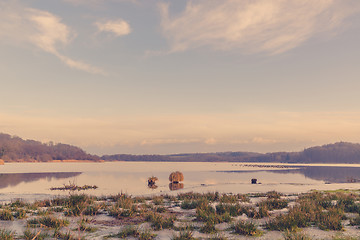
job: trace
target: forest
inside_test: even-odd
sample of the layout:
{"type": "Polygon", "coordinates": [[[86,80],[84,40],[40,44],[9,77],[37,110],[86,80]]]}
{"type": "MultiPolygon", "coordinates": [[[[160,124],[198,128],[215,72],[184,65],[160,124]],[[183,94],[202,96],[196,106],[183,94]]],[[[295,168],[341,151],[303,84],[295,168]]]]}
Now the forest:
{"type": "Polygon", "coordinates": [[[194,162],[270,162],[293,163],[355,163],[360,164],[360,144],[356,143],[339,142],[337,143],[307,148],[299,152],[279,152],[267,153],[241,152],[194,153],[175,154],[165,155],[143,155],[121,154],[99,156],[86,153],[85,151],[78,147],[66,144],[59,143],[55,144],[51,142],[45,143],[33,140],[25,140],[16,136],[12,136],[8,134],[0,133],[0,158],[6,162],[44,162],[56,160],[69,160],[67,159],[77,160],[98,161],[102,160],[107,161],[151,161],[194,162]]]}
{"type": "Polygon", "coordinates": [[[95,155],[88,154],[84,151],[78,147],[66,144],[59,143],[55,144],[51,142],[47,143],[42,143],[38,141],[32,140],[24,140],[21,138],[16,136],[12,136],[8,134],[0,133],[0,159],[2,159],[6,162],[34,162],[32,161],[44,162],[56,160],[65,160],[69,159],[78,160],[90,160],[97,161],[101,159],[95,155]]]}
{"type": "Polygon", "coordinates": [[[168,161],[199,162],[270,162],[293,163],[356,163],[360,164],[360,144],[343,142],[308,148],[300,152],[277,152],[261,154],[263,153],[243,152],[230,152],[208,153],[193,153],[185,154],[163,155],[129,155],[125,154],[107,155],[102,156],[101,158],[106,161],[168,161]]]}

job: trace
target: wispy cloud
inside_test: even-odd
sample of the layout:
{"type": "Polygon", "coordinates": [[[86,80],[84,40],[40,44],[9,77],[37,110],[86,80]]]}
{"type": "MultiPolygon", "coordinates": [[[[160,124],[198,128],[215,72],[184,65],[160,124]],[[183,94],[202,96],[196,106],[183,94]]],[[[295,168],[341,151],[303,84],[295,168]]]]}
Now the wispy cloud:
{"type": "Polygon", "coordinates": [[[65,2],[75,5],[75,6],[82,5],[93,7],[97,7],[106,3],[107,2],[131,2],[137,4],[139,0],[62,0],[65,2]]]}
{"type": "Polygon", "coordinates": [[[95,24],[100,32],[109,32],[113,34],[118,37],[121,36],[130,34],[131,30],[129,23],[122,19],[118,19],[116,20],[99,21],[95,23],[95,24]]]}
{"type": "Polygon", "coordinates": [[[171,48],[169,52],[178,52],[187,50],[192,48],[207,47],[217,50],[227,50],[240,49],[244,52],[249,53],[265,52],[269,54],[278,54],[293,49],[312,37],[322,32],[331,31],[335,33],[346,18],[360,10],[360,0],[319,0],[315,1],[311,0],[217,0],[210,1],[204,0],[196,1],[188,1],[185,10],[177,15],[172,15],[169,10],[169,5],[163,3],[159,5],[161,11],[163,32],[170,42],[171,48]]]}
{"type": "Polygon", "coordinates": [[[70,44],[72,39],[75,37],[75,33],[66,25],[62,22],[60,18],[53,14],[48,12],[26,7],[12,1],[7,1],[9,2],[0,3],[0,40],[6,41],[12,44],[17,43],[25,43],[30,44],[44,51],[54,55],[60,59],[64,63],[70,67],[92,73],[101,74],[105,74],[103,70],[97,67],[85,63],[81,61],[75,60],[62,54],[59,49],[70,44]]]}

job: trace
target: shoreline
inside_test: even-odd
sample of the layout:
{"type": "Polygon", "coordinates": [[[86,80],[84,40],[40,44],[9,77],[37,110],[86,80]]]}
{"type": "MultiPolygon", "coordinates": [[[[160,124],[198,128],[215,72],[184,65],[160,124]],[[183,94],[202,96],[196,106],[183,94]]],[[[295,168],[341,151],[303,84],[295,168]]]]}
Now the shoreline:
{"type": "Polygon", "coordinates": [[[40,161],[10,161],[10,162],[0,159],[0,165],[12,163],[112,163],[116,162],[125,163],[204,163],[221,164],[221,163],[237,165],[248,167],[255,167],[272,168],[295,167],[318,166],[341,167],[360,167],[360,163],[299,163],[265,162],[243,162],[221,161],[135,161],[115,160],[117,161],[109,160],[86,160],[66,159],[62,160],[40,161]]]}

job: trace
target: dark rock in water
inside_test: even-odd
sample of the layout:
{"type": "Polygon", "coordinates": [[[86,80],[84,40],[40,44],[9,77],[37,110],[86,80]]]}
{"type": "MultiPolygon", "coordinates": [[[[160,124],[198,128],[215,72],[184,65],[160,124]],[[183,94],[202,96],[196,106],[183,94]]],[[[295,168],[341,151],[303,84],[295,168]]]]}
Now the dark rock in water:
{"type": "Polygon", "coordinates": [[[257,179],[253,178],[255,179],[251,179],[251,184],[257,184],[257,179]]]}
{"type": "Polygon", "coordinates": [[[172,172],[169,177],[169,181],[173,183],[178,183],[184,180],[184,177],[182,173],[178,171],[174,172],[172,172]]]}

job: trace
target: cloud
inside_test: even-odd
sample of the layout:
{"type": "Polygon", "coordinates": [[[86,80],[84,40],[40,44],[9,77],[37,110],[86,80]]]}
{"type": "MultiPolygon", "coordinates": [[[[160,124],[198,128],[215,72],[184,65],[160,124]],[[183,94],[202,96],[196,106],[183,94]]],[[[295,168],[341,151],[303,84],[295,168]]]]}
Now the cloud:
{"type": "Polygon", "coordinates": [[[109,32],[115,34],[117,37],[130,34],[131,30],[130,26],[127,22],[122,19],[119,19],[115,20],[111,20],[100,22],[96,22],[95,24],[100,32],[109,32]]]}
{"type": "Polygon", "coordinates": [[[70,58],[60,53],[59,48],[64,47],[70,44],[72,39],[75,37],[75,33],[66,25],[62,22],[60,18],[48,12],[31,8],[27,8],[19,4],[9,1],[10,2],[0,3],[0,40],[5,41],[11,44],[25,43],[33,45],[40,49],[57,57],[64,63],[70,67],[92,73],[104,74],[104,71],[96,67],[70,58]]]}
{"type": "Polygon", "coordinates": [[[216,139],[214,138],[209,138],[205,140],[205,144],[212,145],[217,143],[216,139]]]}
{"type": "Polygon", "coordinates": [[[147,145],[151,146],[156,145],[176,144],[182,144],[197,143],[201,141],[198,139],[184,139],[168,138],[164,138],[160,139],[156,138],[154,139],[146,139],[142,141],[141,141],[140,145],[142,146],[147,145]]]}
{"type": "Polygon", "coordinates": [[[139,4],[138,0],[63,0],[63,1],[71,4],[76,6],[83,5],[83,6],[98,7],[105,4],[105,3],[112,2],[130,2],[135,4],[139,4]]]}
{"type": "Polygon", "coordinates": [[[162,29],[164,34],[168,39],[171,46],[170,53],[185,51],[192,48],[207,47],[217,50],[229,51],[235,49],[240,49],[246,53],[253,53],[264,52],[270,54],[278,54],[294,48],[320,33],[330,31],[335,33],[346,18],[360,11],[360,0],[316,0],[243,0],[201,0],[193,1],[189,0],[187,4],[185,10],[176,16],[170,13],[168,4],[159,4],[162,18],[162,29]]]}
{"type": "Polygon", "coordinates": [[[49,111],[43,110],[26,114],[10,114],[0,113],[0,131],[26,138],[40,140],[45,142],[50,141],[68,143],[87,148],[91,146],[98,148],[107,149],[113,153],[129,152],[138,153],[212,152],[217,151],[272,151],[299,150],[306,146],[342,141],[360,142],[360,112],[245,112],[240,114],[178,115],[137,115],[105,116],[89,118],[81,118],[57,113],[49,118],[49,111]]]}

